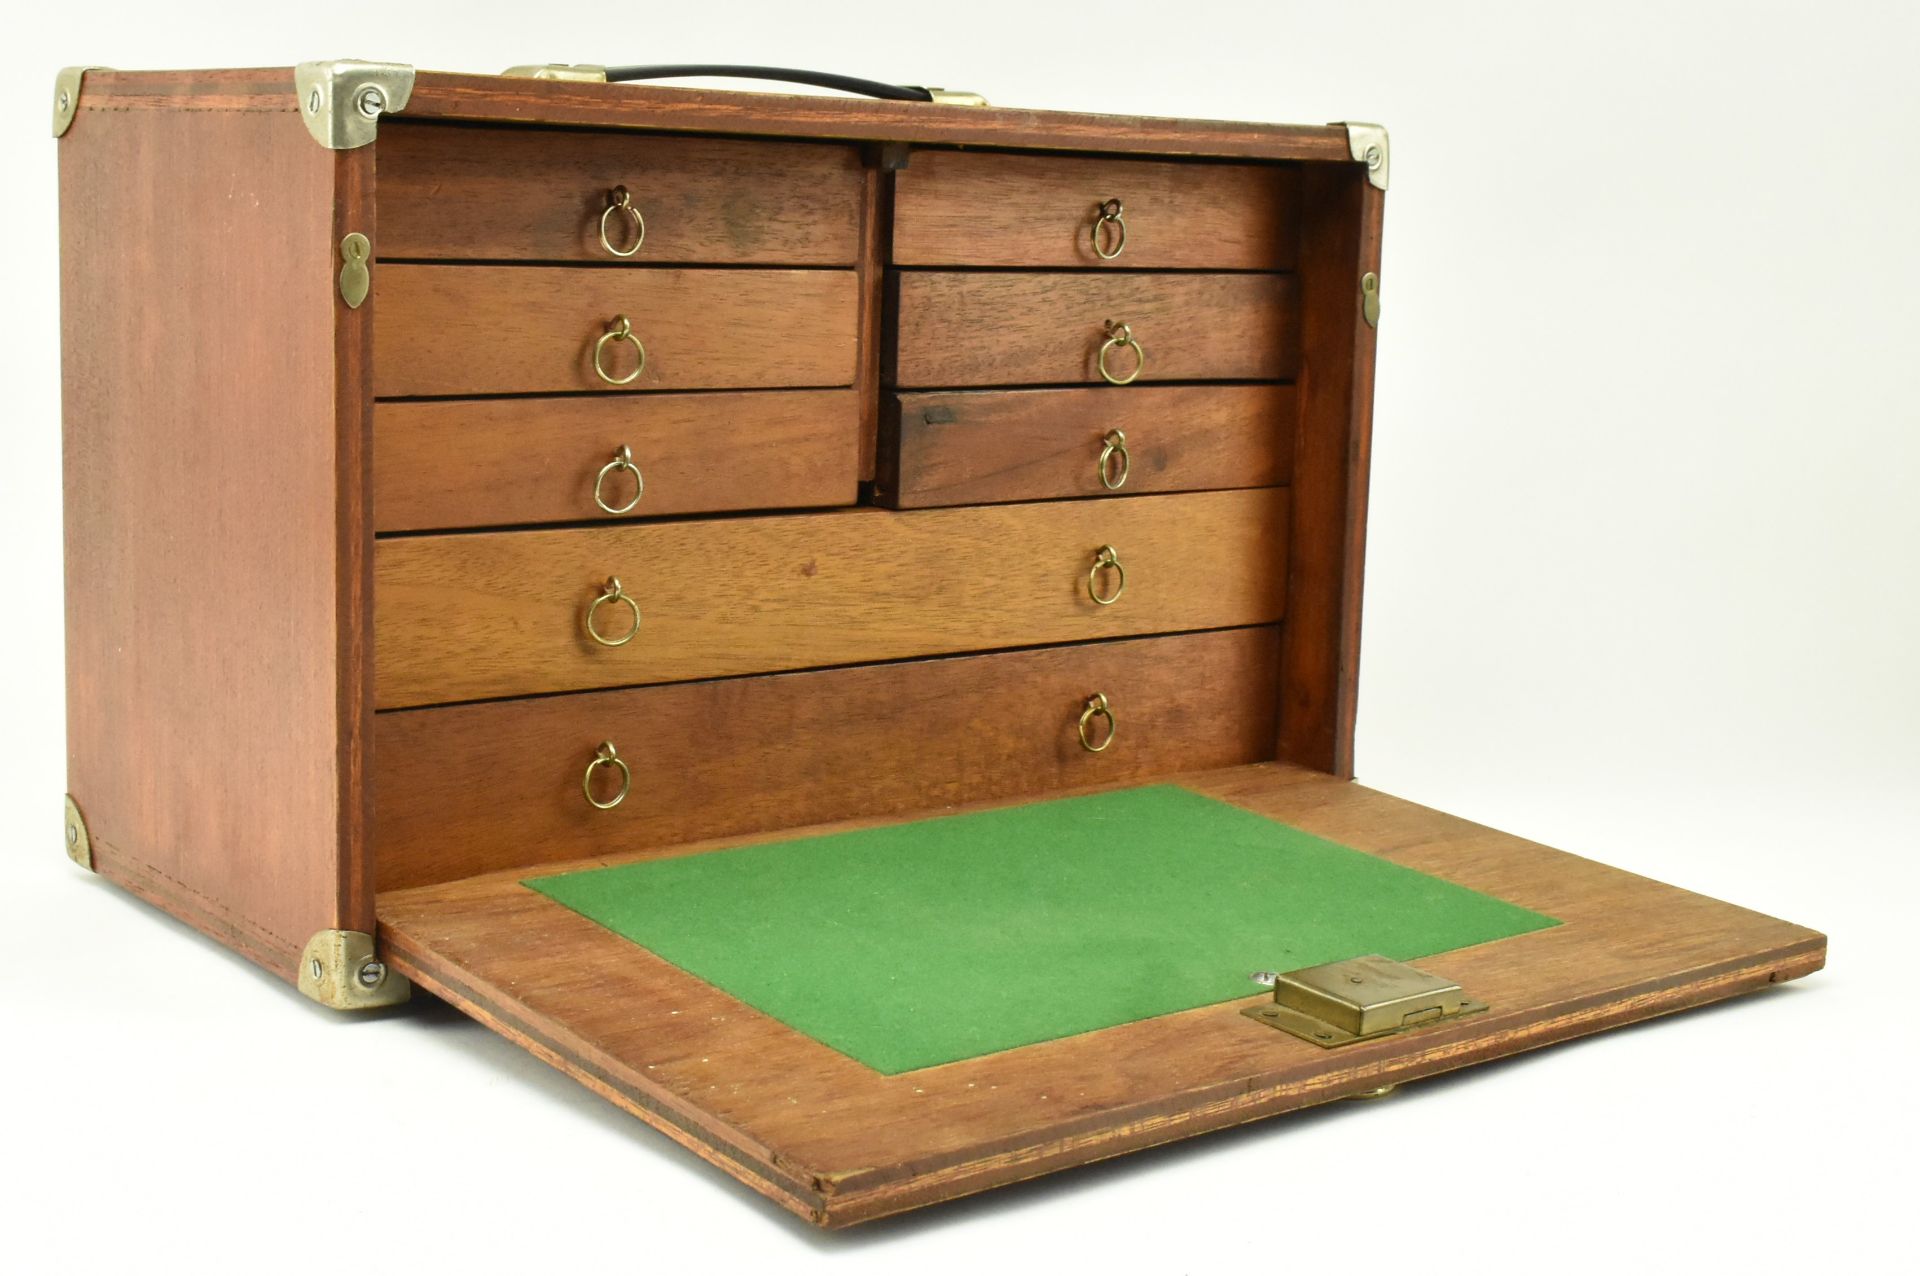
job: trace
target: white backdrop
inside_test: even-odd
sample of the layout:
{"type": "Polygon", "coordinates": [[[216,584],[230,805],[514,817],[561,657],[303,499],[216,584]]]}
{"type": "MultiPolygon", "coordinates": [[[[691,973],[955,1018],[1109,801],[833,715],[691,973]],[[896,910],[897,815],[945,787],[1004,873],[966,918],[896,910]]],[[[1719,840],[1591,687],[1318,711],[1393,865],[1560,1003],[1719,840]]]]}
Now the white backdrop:
{"type": "Polygon", "coordinates": [[[0,740],[0,1264],[19,1270],[526,1270],[973,1270],[982,1266],[1207,1272],[1282,1265],[1271,1244],[1297,1223],[1339,1267],[1364,1271],[1380,1209],[1405,1194],[1387,1264],[1486,1271],[1622,1266],[1861,1270],[1907,1218],[1915,1121],[1909,983],[1920,763],[1920,413],[1915,407],[1920,19],[1907,3],[1524,4],[1040,3],[365,4],[32,6],[11,15],[4,95],[8,304],[0,312],[11,411],[0,441],[0,532],[7,546],[6,733],[0,740]],[[1392,130],[1358,757],[1364,783],[1831,932],[1832,969],[1770,994],[1415,1087],[1385,1105],[1347,1105],[1100,1166],[840,1237],[818,1236],[491,1035],[445,1010],[344,1022],[67,864],[57,840],[62,771],[55,151],[47,102],[58,66],[276,65],[344,55],[482,72],[527,61],[739,61],[806,66],[976,89],[1007,105],[1285,121],[1383,120],[1392,130]]]}

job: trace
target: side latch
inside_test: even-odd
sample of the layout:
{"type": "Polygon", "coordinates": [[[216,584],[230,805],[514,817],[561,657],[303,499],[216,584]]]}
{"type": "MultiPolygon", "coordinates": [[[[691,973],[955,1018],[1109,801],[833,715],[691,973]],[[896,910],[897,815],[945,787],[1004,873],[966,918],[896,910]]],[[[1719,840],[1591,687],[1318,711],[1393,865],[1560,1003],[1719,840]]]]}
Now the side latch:
{"type": "Polygon", "coordinates": [[[365,932],[333,929],[318,931],[307,944],[300,957],[297,986],[302,993],[321,1004],[337,1010],[366,1009],[401,1004],[410,998],[411,984],[376,956],[373,936],[365,932]]]}
{"type": "Polygon", "coordinates": [[[1471,1000],[1457,983],[1380,955],[1370,955],[1279,974],[1263,972],[1252,977],[1275,988],[1273,1003],[1244,1008],[1242,1015],[1320,1046],[1330,1048],[1372,1039],[1487,1010],[1488,1005],[1471,1000]]]}

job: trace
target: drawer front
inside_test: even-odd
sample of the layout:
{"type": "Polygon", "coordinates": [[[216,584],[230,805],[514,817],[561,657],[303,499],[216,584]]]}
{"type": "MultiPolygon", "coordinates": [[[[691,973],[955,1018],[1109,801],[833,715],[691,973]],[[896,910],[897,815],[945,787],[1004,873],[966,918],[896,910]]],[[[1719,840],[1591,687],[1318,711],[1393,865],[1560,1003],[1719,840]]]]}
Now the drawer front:
{"type": "MultiPolygon", "coordinates": [[[[1292,378],[1298,367],[1298,299],[1295,278],[1289,275],[965,273],[907,271],[889,277],[894,334],[890,381],[906,388],[1103,382],[1099,359],[1109,339],[1107,321],[1126,324],[1144,357],[1136,384],[1160,380],[1271,380],[1292,378]]],[[[1108,369],[1122,378],[1134,371],[1134,350],[1116,347],[1108,351],[1108,369]]]]}
{"type": "Polygon", "coordinates": [[[1286,489],[902,512],[865,508],[820,514],[385,539],[375,547],[376,695],[381,708],[827,666],[1151,633],[1269,623],[1280,619],[1284,589],[1286,489]],[[617,646],[602,645],[585,632],[590,609],[615,577],[622,591],[593,610],[593,624],[607,639],[632,638],[617,646]],[[1124,572],[1093,567],[1102,546],[1113,546],[1124,572]],[[1089,574],[1096,590],[1119,600],[1100,606],[1090,598],[1089,574]]]}
{"type": "Polygon", "coordinates": [[[731,510],[851,505],[857,497],[860,403],[852,390],[826,390],[379,403],[374,412],[374,505],[376,529],[380,532],[660,516],[731,510]]]}
{"type": "MultiPolygon", "coordinates": [[[[1277,629],[1265,627],[977,656],[380,714],[375,725],[376,844],[380,891],[536,864],[858,817],[878,816],[1081,786],[1135,782],[1175,772],[1270,759],[1275,739],[1277,629]],[[585,798],[586,771],[605,740],[632,771],[630,791],[615,807],[596,810],[585,798]],[[1112,741],[1095,754],[1080,743],[1079,720],[1094,694],[1105,694],[1112,722],[1112,741]]],[[[616,768],[601,765],[593,776],[595,797],[608,802],[620,789],[616,768]]],[[[1094,714],[1087,727],[1091,743],[1105,741],[1108,721],[1094,714]]]]}
{"type": "Polygon", "coordinates": [[[675,269],[618,270],[588,267],[382,265],[375,272],[375,394],[386,397],[587,391],[834,386],[851,385],[855,370],[857,289],[855,273],[841,270],[675,269]],[[619,317],[629,320],[630,338],[617,335],[619,317]],[[596,373],[596,351],[608,376],[596,373]]]}
{"type": "Polygon", "coordinates": [[[836,145],[533,130],[407,125],[383,120],[378,142],[377,245],[382,258],[798,265],[850,265],[856,261],[864,174],[854,149],[836,145]],[[623,206],[614,192],[628,192],[623,206]]]}
{"type": "Polygon", "coordinates": [[[1118,394],[1103,388],[926,392],[896,396],[882,428],[875,499],[896,509],[1013,501],[1271,486],[1289,483],[1297,412],[1294,387],[1280,384],[1143,386],[1118,394]]]}
{"type": "Polygon", "coordinates": [[[896,177],[893,220],[893,262],[903,266],[949,266],[1152,269],[1289,270],[1295,265],[1298,237],[1294,208],[1294,169],[1273,166],[1120,160],[947,151],[916,151],[896,177]],[[1117,216],[1101,217],[1116,200],[1117,216]]]}

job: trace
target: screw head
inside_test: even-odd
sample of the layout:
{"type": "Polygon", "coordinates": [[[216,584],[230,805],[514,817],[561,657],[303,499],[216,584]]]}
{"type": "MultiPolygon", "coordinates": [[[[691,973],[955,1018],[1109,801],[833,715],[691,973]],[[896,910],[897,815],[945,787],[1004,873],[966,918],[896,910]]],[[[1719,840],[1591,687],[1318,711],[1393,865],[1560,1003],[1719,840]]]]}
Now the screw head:
{"type": "Polygon", "coordinates": [[[1376,144],[1367,146],[1363,156],[1365,164],[1370,170],[1379,168],[1383,159],[1383,154],[1380,147],[1376,144]]]}
{"type": "Polygon", "coordinates": [[[320,980],[323,976],[323,969],[322,964],[318,958],[313,958],[310,962],[310,971],[314,980],[320,980]]]}
{"type": "Polygon", "coordinates": [[[386,99],[382,90],[376,86],[369,86],[361,91],[356,101],[359,112],[370,118],[377,117],[386,107],[386,99]]]}
{"type": "Polygon", "coordinates": [[[66,827],[65,831],[67,844],[71,847],[77,847],[79,835],[78,827],[70,823],[66,827]]]}
{"type": "Polygon", "coordinates": [[[369,961],[360,967],[356,976],[358,981],[363,987],[371,989],[379,986],[387,976],[387,968],[383,962],[375,961],[369,961]]]}
{"type": "Polygon", "coordinates": [[[309,114],[317,114],[321,108],[322,96],[320,88],[316,87],[309,94],[306,105],[309,114]]]}
{"type": "Polygon", "coordinates": [[[59,93],[57,99],[57,108],[62,112],[67,111],[71,105],[71,96],[69,92],[63,89],[59,93]]]}

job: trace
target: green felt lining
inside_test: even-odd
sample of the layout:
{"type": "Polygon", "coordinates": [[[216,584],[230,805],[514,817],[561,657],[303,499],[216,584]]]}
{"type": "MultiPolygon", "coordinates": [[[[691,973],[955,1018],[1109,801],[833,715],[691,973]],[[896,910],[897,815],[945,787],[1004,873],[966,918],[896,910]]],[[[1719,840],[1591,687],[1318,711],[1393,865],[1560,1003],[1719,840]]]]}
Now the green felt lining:
{"type": "Polygon", "coordinates": [[[1159,785],[531,879],[531,887],[774,1018],[882,1073],[899,1073],[1256,994],[1249,972],[1298,968],[1370,953],[1410,960],[1556,925],[1555,920],[1176,786],[1159,785]]]}

